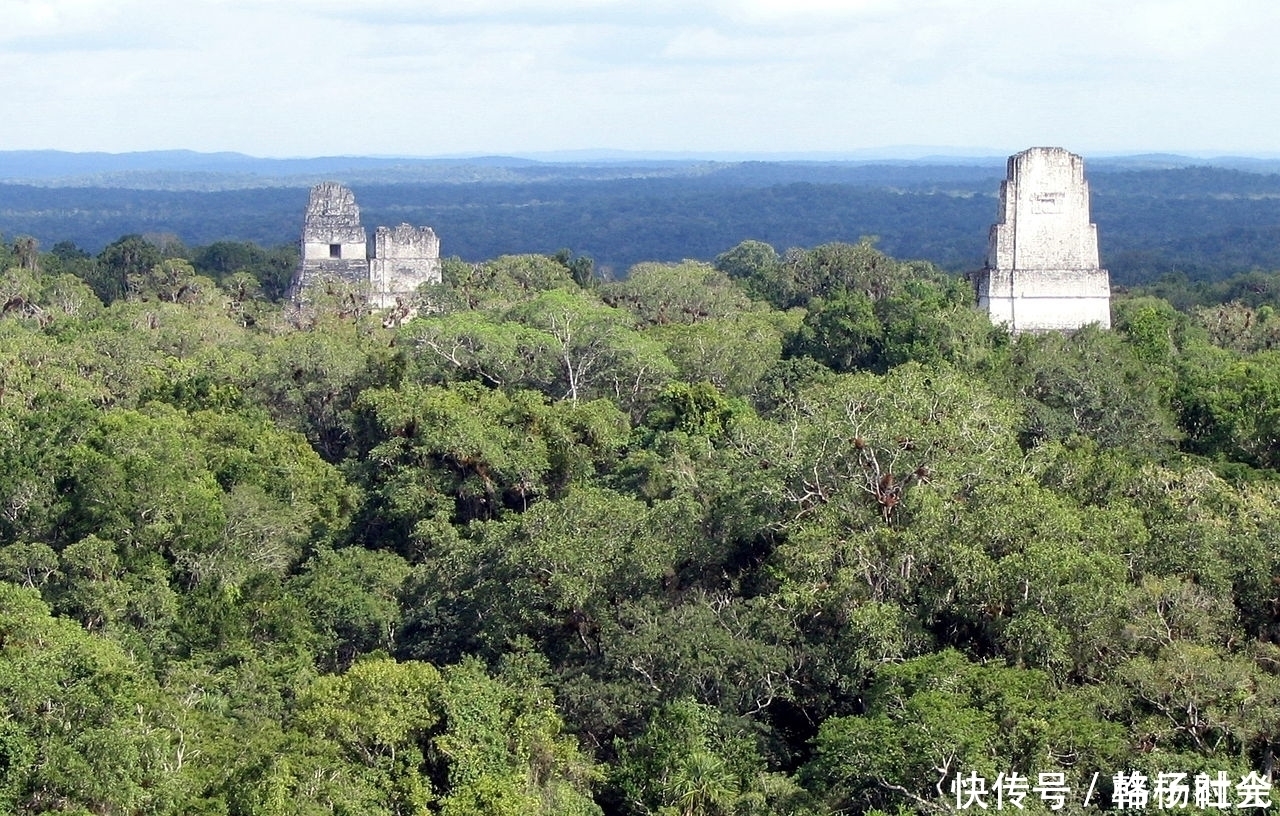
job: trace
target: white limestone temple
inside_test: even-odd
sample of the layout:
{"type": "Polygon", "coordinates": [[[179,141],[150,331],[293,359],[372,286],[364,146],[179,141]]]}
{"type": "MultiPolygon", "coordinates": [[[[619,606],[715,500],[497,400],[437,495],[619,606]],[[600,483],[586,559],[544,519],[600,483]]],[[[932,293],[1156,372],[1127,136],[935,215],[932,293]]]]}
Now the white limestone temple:
{"type": "Polygon", "coordinates": [[[305,300],[308,291],[331,281],[349,285],[366,297],[373,308],[390,308],[407,299],[424,282],[441,282],[440,241],[431,228],[402,224],[395,228],[377,227],[372,258],[368,256],[368,238],[360,219],[360,212],[351,189],[334,182],[326,182],[312,187],[304,222],[301,244],[301,261],[290,288],[290,296],[295,300],[305,300]]]}
{"type": "Polygon", "coordinates": [[[1084,178],[1082,157],[1056,147],[1034,147],[1008,158],[1007,180],[1001,183],[999,221],[991,227],[986,265],[975,277],[978,305],[994,322],[1006,325],[1014,333],[1077,329],[1094,322],[1105,328],[1110,328],[1110,288],[1108,271],[1100,267],[1096,225],[1090,222],[1089,186],[1084,178]]]}

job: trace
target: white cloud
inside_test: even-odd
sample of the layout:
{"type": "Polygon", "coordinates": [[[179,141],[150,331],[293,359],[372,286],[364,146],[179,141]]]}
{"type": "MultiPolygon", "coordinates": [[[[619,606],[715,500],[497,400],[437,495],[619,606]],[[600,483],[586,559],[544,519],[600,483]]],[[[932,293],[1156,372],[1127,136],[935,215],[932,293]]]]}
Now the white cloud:
{"type": "Polygon", "coordinates": [[[98,0],[0,0],[0,18],[4,23],[0,28],[0,50],[34,52],[66,50],[100,50],[137,47],[142,44],[137,30],[129,25],[129,16],[137,5],[130,0],[114,3],[98,0]]]}
{"type": "Polygon", "coordinates": [[[100,0],[0,0],[0,19],[4,19],[3,33],[6,38],[16,38],[28,36],[46,36],[74,30],[95,27],[119,13],[118,5],[100,0]]]}
{"type": "Polygon", "coordinates": [[[720,14],[729,20],[754,24],[775,25],[798,21],[818,22],[827,25],[844,21],[864,19],[888,13],[896,14],[909,5],[896,0],[720,0],[714,4],[720,14]]]}
{"type": "Polygon", "coordinates": [[[1095,148],[1123,142],[1165,148],[1259,143],[1280,125],[1270,94],[1280,76],[1269,37],[1280,28],[1280,5],[1266,0],[1093,0],[712,0],[476,0],[469,3],[401,0],[193,0],[179,4],[145,0],[0,0],[0,63],[8,111],[20,111],[0,135],[0,148],[53,146],[118,150],[164,147],[243,150],[268,154],[481,152],[586,147],[743,150],[822,150],[911,143],[947,143],[1017,147],[1027,140],[1095,148]]]}

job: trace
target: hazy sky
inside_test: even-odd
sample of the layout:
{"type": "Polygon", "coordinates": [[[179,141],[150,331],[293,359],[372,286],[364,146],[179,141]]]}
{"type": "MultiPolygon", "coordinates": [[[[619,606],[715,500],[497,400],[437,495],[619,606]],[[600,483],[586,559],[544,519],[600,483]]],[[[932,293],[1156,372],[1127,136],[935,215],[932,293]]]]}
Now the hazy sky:
{"type": "Polygon", "coordinates": [[[1082,153],[1149,151],[1272,153],[1280,151],[1280,2],[1265,0],[454,0],[0,0],[0,149],[237,151],[264,156],[481,154],[596,148],[651,151],[736,152],[846,151],[900,145],[953,145],[1001,153],[1054,144],[1082,153]]]}

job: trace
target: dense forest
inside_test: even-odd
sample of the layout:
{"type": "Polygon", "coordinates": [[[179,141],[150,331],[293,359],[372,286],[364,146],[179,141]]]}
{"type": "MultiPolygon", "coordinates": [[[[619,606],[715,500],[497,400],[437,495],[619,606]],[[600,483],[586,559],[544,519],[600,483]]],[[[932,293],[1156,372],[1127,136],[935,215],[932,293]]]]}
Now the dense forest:
{"type": "MultiPolygon", "coordinates": [[[[879,249],[895,257],[927,260],[947,271],[961,274],[981,267],[1005,169],[1002,159],[968,164],[815,162],[653,162],[582,165],[490,160],[421,162],[410,166],[367,160],[232,163],[214,156],[186,166],[199,169],[45,178],[40,174],[118,166],[78,155],[50,167],[26,155],[12,163],[0,152],[0,235],[32,235],[46,247],[68,240],[94,254],[123,234],[142,233],[158,243],[177,241],[192,245],[249,240],[267,248],[297,243],[310,184],[328,178],[344,180],[355,191],[367,228],[404,222],[434,227],[445,252],[475,263],[508,254],[553,253],[566,246],[593,258],[601,275],[621,279],[634,263],[694,259],[708,262],[744,240],[760,240],[781,248],[876,237],[879,249]],[[15,183],[16,163],[34,178],[15,183]],[[276,164],[294,175],[263,176],[276,164]],[[224,164],[240,173],[213,172],[224,164]]],[[[1103,261],[1117,284],[1134,286],[1177,271],[1199,280],[1221,280],[1246,271],[1280,268],[1280,179],[1275,162],[1237,167],[1193,165],[1189,158],[1090,159],[1088,169],[1103,261]]]]}
{"type": "Polygon", "coordinates": [[[1175,277],[1115,297],[1113,330],[1011,337],[974,308],[970,284],[924,260],[899,261],[868,240],[784,250],[748,239],[704,262],[644,263],[607,282],[570,251],[444,262],[444,283],[419,290],[416,316],[368,314],[356,292],[326,291],[302,306],[279,302],[296,256],[238,241],[187,247],[126,234],[91,255],[72,243],[10,238],[0,250],[0,811],[8,813],[245,815],[582,814],[689,816],[934,813],[974,804],[978,780],[1012,797],[1020,774],[1028,812],[1140,801],[1207,806],[1257,803],[1280,740],[1280,274],[1256,272],[1211,283],[1175,277]],[[1064,797],[1025,791],[1055,779],[1064,797]]]}

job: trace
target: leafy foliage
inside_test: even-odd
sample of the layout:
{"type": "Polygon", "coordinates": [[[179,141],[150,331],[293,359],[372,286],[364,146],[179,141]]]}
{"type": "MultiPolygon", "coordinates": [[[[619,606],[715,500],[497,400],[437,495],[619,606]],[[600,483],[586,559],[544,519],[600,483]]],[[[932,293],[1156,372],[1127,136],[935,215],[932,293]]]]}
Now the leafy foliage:
{"type": "Polygon", "coordinates": [[[896,261],[869,240],[781,252],[748,240],[708,263],[643,263],[625,281],[601,281],[581,255],[523,255],[445,264],[446,284],[421,290],[419,315],[395,327],[336,300],[299,309],[270,302],[283,261],[276,252],[225,242],[196,251],[132,234],[91,259],[73,246],[4,245],[0,293],[0,690],[0,809],[13,813],[264,814],[715,814],[934,813],[946,808],[950,781],[963,774],[1062,772],[1074,788],[1123,770],[1263,773],[1280,743],[1280,657],[1278,419],[1280,359],[1271,347],[1275,302],[1265,275],[1168,300],[1149,291],[1116,298],[1115,331],[1009,337],[970,307],[968,285],[924,263],[896,261]]]}

